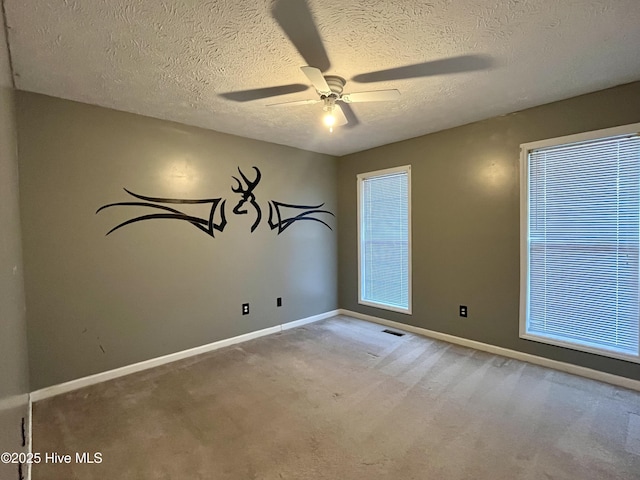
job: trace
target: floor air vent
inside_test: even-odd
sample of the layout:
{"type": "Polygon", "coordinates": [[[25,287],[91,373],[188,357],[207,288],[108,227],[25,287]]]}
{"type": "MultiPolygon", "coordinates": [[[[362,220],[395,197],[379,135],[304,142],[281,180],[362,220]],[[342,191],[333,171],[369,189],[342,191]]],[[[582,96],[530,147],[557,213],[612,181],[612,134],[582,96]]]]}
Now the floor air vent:
{"type": "Polygon", "coordinates": [[[405,335],[405,333],[400,333],[402,332],[393,331],[388,329],[384,329],[383,332],[389,334],[400,337],[405,335]]]}

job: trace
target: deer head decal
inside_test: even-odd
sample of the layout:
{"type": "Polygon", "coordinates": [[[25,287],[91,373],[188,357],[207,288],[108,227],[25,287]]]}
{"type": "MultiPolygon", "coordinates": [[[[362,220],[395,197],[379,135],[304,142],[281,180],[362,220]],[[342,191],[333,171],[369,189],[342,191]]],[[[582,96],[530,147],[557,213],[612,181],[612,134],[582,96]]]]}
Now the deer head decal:
{"type": "Polygon", "coordinates": [[[231,177],[238,183],[238,187],[234,188],[234,187],[231,188],[233,192],[241,194],[242,196],[233,210],[233,214],[247,214],[248,210],[242,207],[248,202],[256,211],[256,219],[251,228],[251,232],[254,232],[261,220],[262,215],[261,210],[256,201],[256,197],[253,193],[261,178],[261,172],[255,165],[253,168],[256,172],[256,176],[255,180],[251,181],[246,177],[238,166],[238,172],[246,184],[246,188],[242,187],[242,182],[235,176],[231,177]]]}

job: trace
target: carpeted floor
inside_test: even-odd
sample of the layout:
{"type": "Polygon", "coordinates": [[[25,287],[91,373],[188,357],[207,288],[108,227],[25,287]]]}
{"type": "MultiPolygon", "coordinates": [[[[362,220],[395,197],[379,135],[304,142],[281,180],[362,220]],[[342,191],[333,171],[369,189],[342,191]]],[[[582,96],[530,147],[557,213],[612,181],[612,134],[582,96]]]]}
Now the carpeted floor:
{"type": "Polygon", "coordinates": [[[38,402],[34,406],[33,451],[76,455],[75,452],[102,453],[101,464],[35,464],[33,480],[113,479],[124,480],[232,480],[329,479],[333,480],[476,479],[506,480],[523,479],[640,479],[640,393],[410,334],[400,337],[381,332],[385,327],[345,317],[333,318],[38,402]]]}

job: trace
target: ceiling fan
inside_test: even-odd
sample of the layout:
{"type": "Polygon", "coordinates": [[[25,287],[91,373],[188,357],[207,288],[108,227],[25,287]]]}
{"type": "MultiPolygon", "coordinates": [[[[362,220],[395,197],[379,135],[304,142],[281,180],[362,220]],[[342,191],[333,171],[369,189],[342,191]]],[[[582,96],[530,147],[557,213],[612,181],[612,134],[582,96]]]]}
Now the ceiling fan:
{"type": "MultiPolygon", "coordinates": [[[[335,75],[324,75],[331,65],[309,7],[306,0],[276,0],[272,9],[272,15],[291,42],[297,49],[308,65],[300,68],[317,92],[319,98],[304,100],[275,103],[266,106],[284,106],[307,105],[322,103],[325,114],[323,120],[326,126],[332,131],[334,126],[355,125],[360,123],[350,107],[350,103],[388,101],[399,99],[400,93],[397,89],[379,90],[351,93],[342,93],[347,80],[335,75]]],[[[491,58],[484,55],[463,55],[356,75],[350,79],[360,83],[368,83],[464,72],[484,69],[491,66],[491,58]]],[[[222,93],[222,97],[239,102],[243,102],[304,91],[309,87],[304,84],[291,84],[278,86],[222,93]]]]}
{"type": "Polygon", "coordinates": [[[333,127],[341,126],[347,124],[348,120],[338,102],[347,104],[359,102],[369,102],[394,100],[400,96],[400,92],[395,89],[371,91],[346,94],[342,93],[346,82],[342,77],[331,75],[324,76],[321,70],[315,67],[304,66],[300,68],[307,77],[318,93],[320,99],[315,99],[284,102],[266,105],[269,106],[286,106],[305,105],[323,103],[323,110],[326,112],[323,118],[323,122],[329,129],[332,133],[333,127]]]}

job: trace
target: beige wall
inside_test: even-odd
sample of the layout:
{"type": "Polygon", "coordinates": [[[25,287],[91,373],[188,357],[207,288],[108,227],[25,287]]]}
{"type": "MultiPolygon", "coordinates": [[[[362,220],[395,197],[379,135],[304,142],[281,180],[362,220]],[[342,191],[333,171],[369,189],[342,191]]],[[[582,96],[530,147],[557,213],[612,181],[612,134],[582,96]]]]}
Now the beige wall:
{"type": "MultiPolygon", "coordinates": [[[[336,213],[336,158],[35,94],[18,92],[18,113],[21,199],[31,379],[32,390],[331,310],[337,309],[336,218],[323,216],[334,230],[315,222],[297,222],[279,235],[268,227],[268,200],[308,205],[326,202],[326,209],[336,213]],[[226,198],[227,227],[213,239],[185,222],[173,220],[152,220],[129,225],[105,237],[110,228],[132,217],[155,212],[137,207],[117,207],[94,214],[99,207],[111,202],[134,201],[122,188],[147,196],[170,198],[226,198]],[[253,234],[254,212],[241,216],[230,212],[241,196],[231,191],[238,166],[252,179],[254,165],[262,171],[262,180],[254,191],[264,218],[253,234]],[[241,303],[250,302],[251,315],[241,316],[241,303]],[[283,297],[283,307],[276,308],[276,297],[283,297]]],[[[208,217],[209,206],[174,206],[189,214],[208,217]]]]}
{"type": "Polygon", "coordinates": [[[339,304],[343,308],[437,331],[633,378],[640,379],[640,365],[518,339],[519,294],[519,144],[640,121],[640,82],[630,84],[385,146],[340,158],[338,175],[339,219],[339,304]],[[358,305],[357,297],[356,174],[406,164],[412,164],[413,290],[413,315],[409,316],[358,305]],[[458,317],[458,307],[461,303],[469,307],[469,318],[458,317]]]}
{"type": "MultiPolygon", "coordinates": [[[[4,42],[5,38],[2,15],[0,10],[0,452],[13,452],[22,450],[21,422],[27,411],[28,374],[27,361],[26,326],[24,303],[23,278],[18,199],[18,173],[14,100],[7,50],[4,42]]],[[[18,465],[0,463],[0,478],[18,478],[18,465]]]]}

